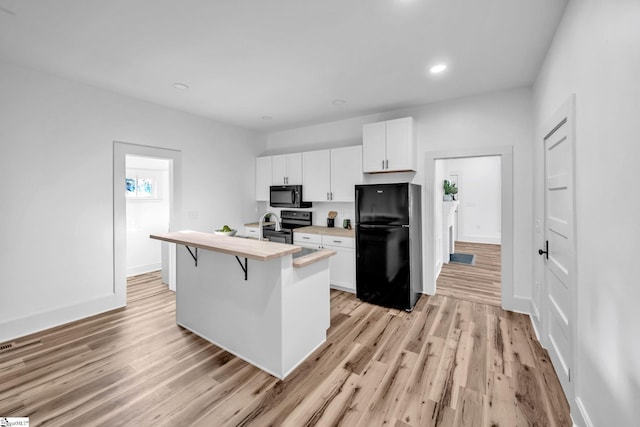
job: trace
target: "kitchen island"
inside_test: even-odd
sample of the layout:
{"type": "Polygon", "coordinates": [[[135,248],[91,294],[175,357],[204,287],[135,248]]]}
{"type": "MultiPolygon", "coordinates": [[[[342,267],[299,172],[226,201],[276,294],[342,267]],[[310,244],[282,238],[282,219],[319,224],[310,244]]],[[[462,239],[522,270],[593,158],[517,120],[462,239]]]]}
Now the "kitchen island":
{"type": "Polygon", "coordinates": [[[303,250],[299,246],[190,231],[152,234],[151,238],[177,244],[176,319],[178,324],[248,362],[279,378],[283,379],[326,340],[326,331],[329,326],[329,257],[336,253],[329,250],[313,252],[304,256],[296,257],[303,250]]]}

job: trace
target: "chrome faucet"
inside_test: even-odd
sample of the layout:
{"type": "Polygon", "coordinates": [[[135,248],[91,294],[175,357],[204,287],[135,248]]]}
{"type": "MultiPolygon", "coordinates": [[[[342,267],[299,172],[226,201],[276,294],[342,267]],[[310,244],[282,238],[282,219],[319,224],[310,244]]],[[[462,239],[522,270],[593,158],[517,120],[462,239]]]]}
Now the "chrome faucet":
{"type": "Polygon", "coordinates": [[[264,240],[263,231],[263,226],[264,220],[267,215],[270,215],[276,218],[275,225],[275,231],[280,231],[281,229],[281,225],[279,217],[274,213],[272,212],[265,212],[261,217],[259,221],[259,239],[260,241],[264,240]]]}

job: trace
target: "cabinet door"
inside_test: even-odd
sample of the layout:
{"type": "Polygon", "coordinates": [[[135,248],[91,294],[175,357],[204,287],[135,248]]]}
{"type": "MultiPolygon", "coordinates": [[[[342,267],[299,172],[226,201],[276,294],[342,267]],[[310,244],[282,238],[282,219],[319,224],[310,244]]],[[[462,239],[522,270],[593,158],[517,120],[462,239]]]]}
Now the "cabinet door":
{"type": "Polygon", "coordinates": [[[337,202],[354,202],[355,186],[363,183],[362,162],[362,146],[349,147],[336,149],[331,149],[331,200],[337,202]]]}
{"type": "Polygon", "coordinates": [[[269,188],[272,182],[272,174],[271,157],[256,157],[256,188],[256,201],[268,201],[270,194],[269,188]]]}
{"type": "Polygon", "coordinates": [[[356,289],[355,282],[355,250],[352,248],[347,248],[338,246],[322,245],[327,249],[335,250],[337,254],[329,258],[330,272],[330,286],[355,293],[356,289]]]}
{"type": "Polygon", "coordinates": [[[408,117],[399,119],[386,121],[386,158],[388,161],[388,166],[384,171],[397,171],[416,170],[416,151],[415,128],[415,123],[413,117],[408,117]]]}
{"type": "Polygon", "coordinates": [[[385,151],[386,131],[386,127],[385,122],[379,122],[375,123],[365,124],[363,127],[363,147],[362,164],[364,172],[383,172],[384,170],[385,151]]]}
{"type": "Polygon", "coordinates": [[[286,155],[286,169],[287,185],[302,185],[303,181],[302,153],[295,153],[286,155]]]}
{"type": "Polygon", "coordinates": [[[277,155],[275,156],[271,156],[272,162],[272,185],[286,185],[287,165],[287,155],[277,155]]]}
{"type": "Polygon", "coordinates": [[[303,198],[305,201],[320,202],[329,200],[331,176],[331,154],[332,150],[321,150],[319,151],[305,152],[302,154],[303,164],[303,198]]]}

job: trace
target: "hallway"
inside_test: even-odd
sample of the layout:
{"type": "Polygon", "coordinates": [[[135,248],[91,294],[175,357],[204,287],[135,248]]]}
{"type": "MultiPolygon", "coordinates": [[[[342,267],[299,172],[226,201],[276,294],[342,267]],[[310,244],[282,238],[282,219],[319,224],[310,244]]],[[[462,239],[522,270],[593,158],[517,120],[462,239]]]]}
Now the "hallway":
{"type": "Polygon", "coordinates": [[[457,263],[444,264],[437,280],[437,295],[449,296],[474,302],[478,302],[499,307],[501,306],[501,268],[500,245],[462,242],[455,242],[455,249],[456,253],[472,254],[476,255],[475,265],[469,265],[457,263]]]}

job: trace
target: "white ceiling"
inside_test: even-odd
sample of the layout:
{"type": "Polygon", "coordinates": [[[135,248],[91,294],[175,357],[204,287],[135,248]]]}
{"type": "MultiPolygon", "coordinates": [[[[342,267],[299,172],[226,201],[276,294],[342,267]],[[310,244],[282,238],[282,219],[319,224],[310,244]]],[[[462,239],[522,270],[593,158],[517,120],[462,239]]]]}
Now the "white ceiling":
{"type": "Polygon", "coordinates": [[[120,93],[247,128],[268,131],[385,111],[483,92],[530,85],[535,77],[566,5],[565,0],[131,0],[0,0],[0,59],[49,72],[120,93]],[[427,72],[428,66],[445,61],[449,69],[435,78],[427,72]],[[174,82],[185,82],[191,88],[182,92],[173,87],[174,82]],[[348,101],[343,105],[332,105],[336,98],[348,101]]]}

